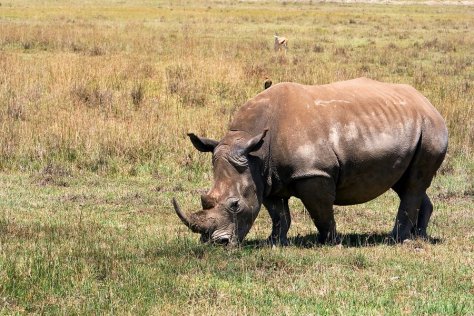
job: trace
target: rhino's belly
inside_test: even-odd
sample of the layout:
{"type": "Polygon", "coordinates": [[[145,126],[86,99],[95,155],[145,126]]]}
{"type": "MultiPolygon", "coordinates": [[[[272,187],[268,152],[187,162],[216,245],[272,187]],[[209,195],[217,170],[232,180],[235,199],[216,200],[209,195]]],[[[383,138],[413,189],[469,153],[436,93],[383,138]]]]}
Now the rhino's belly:
{"type": "Polygon", "coordinates": [[[364,203],[376,198],[381,195],[387,191],[392,187],[394,183],[390,185],[385,185],[374,187],[367,187],[355,186],[351,188],[336,191],[336,199],[334,203],[336,205],[352,205],[357,204],[364,203]]]}
{"type": "Polygon", "coordinates": [[[356,163],[353,162],[347,163],[341,168],[339,177],[336,188],[336,194],[335,205],[349,205],[363,203],[371,200],[379,196],[394,186],[398,182],[405,172],[409,165],[413,155],[408,155],[404,157],[394,156],[392,157],[384,157],[384,159],[370,159],[356,163]]]}

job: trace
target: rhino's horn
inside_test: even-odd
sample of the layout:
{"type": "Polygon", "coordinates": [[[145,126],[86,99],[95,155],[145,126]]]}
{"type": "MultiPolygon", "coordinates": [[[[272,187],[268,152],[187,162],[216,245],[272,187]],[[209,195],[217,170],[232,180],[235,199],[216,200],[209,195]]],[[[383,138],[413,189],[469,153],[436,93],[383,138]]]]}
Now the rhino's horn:
{"type": "Polygon", "coordinates": [[[177,214],[180,219],[188,228],[193,229],[193,225],[192,223],[186,214],[182,212],[175,198],[173,198],[172,201],[174,208],[177,214]]]}

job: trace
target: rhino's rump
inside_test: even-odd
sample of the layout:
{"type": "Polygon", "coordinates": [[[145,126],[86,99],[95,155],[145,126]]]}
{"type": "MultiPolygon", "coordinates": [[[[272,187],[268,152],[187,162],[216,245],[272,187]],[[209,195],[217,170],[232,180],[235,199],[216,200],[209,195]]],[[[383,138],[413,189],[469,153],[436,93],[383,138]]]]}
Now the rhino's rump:
{"type": "Polygon", "coordinates": [[[417,149],[433,151],[433,148],[422,148],[422,134],[427,133],[426,137],[431,137],[438,132],[424,123],[425,119],[437,120],[441,118],[428,101],[413,89],[407,86],[383,84],[369,80],[363,80],[355,84],[338,87],[332,84],[328,90],[325,86],[303,87],[302,91],[288,94],[289,98],[285,100],[286,104],[280,104],[279,111],[274,126],[278,126],[274,141],[278,145],[271,150],[280,171],[280,178],[289,183],[300,178],[315,176],[333,177],[336,187],[336,205],[363,203],[376,197],[391,188],[403,175],[409,166],[417,149]]]}

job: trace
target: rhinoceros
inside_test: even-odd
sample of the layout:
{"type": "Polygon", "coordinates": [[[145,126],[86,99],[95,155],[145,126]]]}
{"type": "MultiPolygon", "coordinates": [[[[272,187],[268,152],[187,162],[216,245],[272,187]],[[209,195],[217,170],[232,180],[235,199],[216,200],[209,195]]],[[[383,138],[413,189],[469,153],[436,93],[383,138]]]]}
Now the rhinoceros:
{"type": "Polygon", "coordinates": [[[247,102],[237,111],[226,135],[219,141],[188,134],[193,146],[201,152],[212,152],[214,184],[208,193],[201,196],[202,210],[189,215],[181,210],[177,202],[173,199],[174,208],[181,221],[194,232],[201,234],[201,240],[234,245],[242,242],[255,221],[262,204],[266,207],[272,220],[272,229],[269,242],[288,245],[287,234],[291,221],[287,199],[294,196],[302,201],[319,232],[318,239],[321,243],[337,241],[333,205],[350,205],[368,202],[392,188],[397,194],[400,202],[392,234],[398,242],[414,236],[425,236],[433,206],[426,192],[447,151],[448,134],[444,119],[427,99],[410,85],[385,83],[363,78],[351,80],[313,86],[294,83],[280,83],[263,91],[247,102]]]}

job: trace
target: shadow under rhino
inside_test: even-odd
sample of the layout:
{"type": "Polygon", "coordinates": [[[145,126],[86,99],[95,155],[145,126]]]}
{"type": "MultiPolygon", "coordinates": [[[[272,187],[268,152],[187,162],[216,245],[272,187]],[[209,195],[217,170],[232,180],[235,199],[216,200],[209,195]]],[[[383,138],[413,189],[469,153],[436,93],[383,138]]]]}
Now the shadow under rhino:
{"type": "MultiPolygon", "coordinates": [[[[349,234],[339,234],[338,238],[339,240],[338,244],[347,248],[357,248],[372,247],[382,245],[396,245],[397,243],[391,233],[365,233],[361,234],[355,233],[349,234]]],[[[289,245],[298,248],[313,248],[325,246],[319,242],[319,234],[314,233],[303,236],[298,235],[298,236],[288,238],[289,245]]],[[[243,243],[241,247],[248,248],[246,247],[255,248],[264,248],[270,245],[268,239],[251,239],[243,243]]],[[[442,243],[443,239],[432,237],[429,237],[421,239],[425,242],[433,245],[442,243]]]]}

